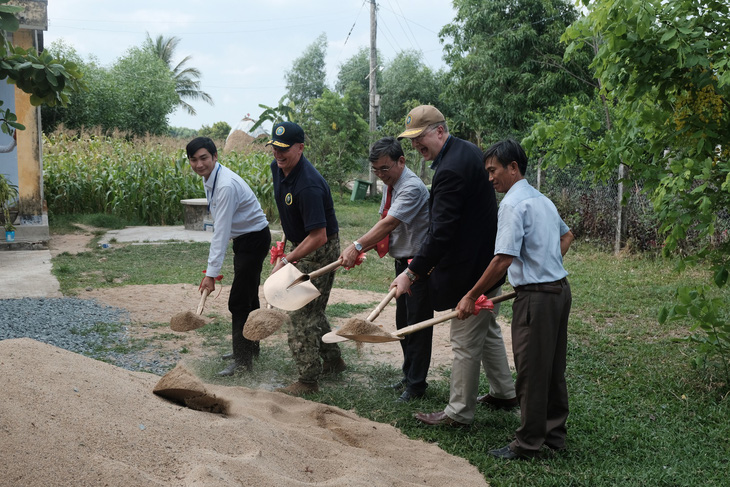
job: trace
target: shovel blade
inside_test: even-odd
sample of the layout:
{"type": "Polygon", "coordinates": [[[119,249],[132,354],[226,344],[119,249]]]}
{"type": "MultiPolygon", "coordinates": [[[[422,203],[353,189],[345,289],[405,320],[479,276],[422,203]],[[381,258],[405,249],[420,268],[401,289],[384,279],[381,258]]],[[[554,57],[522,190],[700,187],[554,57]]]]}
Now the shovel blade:
{"type": "Polygon", "coordinates": [[[322,336],[322,342],[325,343],[338,343],[350,340],[346,337],[338,335],[335,331],[332,331],[327,333],[322,336]]]}
{"type": "Polygon", "coordinates": [[[280,309],[288,311],[293,311],[301,308],[318,297],[320,293],[312,283],[307,281],[292,287],[288,288],[291,283],[303,275],[296,267],[289,263],[267,278],[263,286],[264,295],[268,303],[280,309]]]}
{"type": "Polygon", "coordinates": [[[397,341],[401,340],[404,338],[393,335],[388,336],[378,335],[374,335],[360,334],[358,335],[341,335],[341,336],[353,341],[369,343],[381,343],[397,341]]]}

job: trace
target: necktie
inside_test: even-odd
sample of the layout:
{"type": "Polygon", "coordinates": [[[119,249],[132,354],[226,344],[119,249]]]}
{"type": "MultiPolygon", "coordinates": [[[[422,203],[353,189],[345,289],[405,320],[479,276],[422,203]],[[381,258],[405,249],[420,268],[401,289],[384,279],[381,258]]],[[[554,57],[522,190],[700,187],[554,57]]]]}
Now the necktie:
{"type": "MultiPolygon", "coordinates": [[[[389,246],[389,240],[390,236],[388,233],[382,240],[378,242],[376,246],[376,250],[378,254],[381,258],[385,256],[388,252],[389,246]]],[[[386,217],[389,209],[391,205],[392,195],[392,186],[388,186],[387,190],[386,199],[383,211],[381,215],[381,219],[386,217]]]]}

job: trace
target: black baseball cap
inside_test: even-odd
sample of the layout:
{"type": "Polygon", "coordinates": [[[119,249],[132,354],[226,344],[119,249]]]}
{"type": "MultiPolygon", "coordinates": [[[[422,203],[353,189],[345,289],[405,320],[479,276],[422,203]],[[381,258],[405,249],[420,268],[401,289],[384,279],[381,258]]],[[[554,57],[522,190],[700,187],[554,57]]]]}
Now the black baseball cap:
{"type": "Polygon", "coordinates": [[[287,121],[275,124],[272,130],[271,140],[266,145],[272,145],[283,148],[288,148],[297,143],[304,143],[304,130],[296,123],[287,121]]]}

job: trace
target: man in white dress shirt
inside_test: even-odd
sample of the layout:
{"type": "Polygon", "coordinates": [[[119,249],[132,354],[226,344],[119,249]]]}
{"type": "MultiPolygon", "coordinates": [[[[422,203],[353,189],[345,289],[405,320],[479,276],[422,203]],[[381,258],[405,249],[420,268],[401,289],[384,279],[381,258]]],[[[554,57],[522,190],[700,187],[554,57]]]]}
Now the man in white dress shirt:
{"type": "Polygon", "coordinates": [[[203,177],[209,210],[214,220],[214,232],[210,246],[207,269],[200,287],[201,294],[205,289],[212,293],[215,289],[215,278],[219,276],[229,241],[233,239],[234,263],[234,275],[228,305],[232,318],[232,332],[233,362],[218,375],[229,376],[244,370],[251,370],[253,357],[258,357],[260,343],[243,338],[243,329],[250,312],[260,307],[258,293],[263,262],[268,253],[272,241],[267,219],[255,195],[246,182],[238,175],[218,162],[217,150],[213,141],[206,137],[197,137],[187,144],[186,150],[190,165],[194,172],[203,177]]]}

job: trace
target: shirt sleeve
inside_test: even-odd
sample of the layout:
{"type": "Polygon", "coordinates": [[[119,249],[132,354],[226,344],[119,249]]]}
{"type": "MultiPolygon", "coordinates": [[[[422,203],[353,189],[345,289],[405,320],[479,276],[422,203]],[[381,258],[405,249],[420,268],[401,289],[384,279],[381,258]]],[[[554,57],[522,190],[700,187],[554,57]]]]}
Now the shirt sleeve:
{"type": "Polygon", "coordinates": [[[216,202],[213,215],[214,221],[214,233],[211,242],[208,259],[208,264],[205,276],[215,278],[220,274],[231,233],[232,221],[236,206],[236,202],[234,197],[235,193],[232,187],[225,186],[218,189],[215,196],[216,202]]]}
{"type": "Polygon", "coordinates": [[[495,255],[500,254],[509,255],[514,257],[519,256],[524,236],[524,229],[522,224],[522,220],[515,207],[507,205],[503,203],[499,206],[498,215],[498,227],[495,242],[495,255]]]}
{"type": "Polygon", "coordinates": [[[570,229],[561,217],[560,222],[560,236],[562,236],[569,232],[571,230],[570,229]]]}

